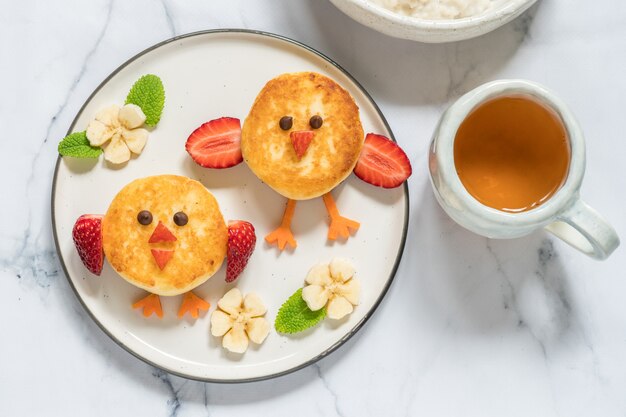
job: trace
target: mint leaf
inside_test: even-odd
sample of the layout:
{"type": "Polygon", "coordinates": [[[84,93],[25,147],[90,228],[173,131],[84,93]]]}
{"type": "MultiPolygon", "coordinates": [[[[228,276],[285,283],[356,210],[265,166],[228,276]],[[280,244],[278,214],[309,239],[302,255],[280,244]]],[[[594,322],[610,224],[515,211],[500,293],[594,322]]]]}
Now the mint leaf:
{"type": "Polygon", "coordinates": [[[275,323],[275,327],[278,332],[289,334],[298,333],[316,325],[326,317],[326,307],[317,311],[313,311],[309,309],[306,303],[302,298],[302,288],[300,288],[283,304],[279,310],[275,323]]]}
{"type": "Polygon", "coordinates": [[[58,151],[62,156],[66,156],[78,158],[98,158],[103,151],[100,147],[91,146],[85,132],[86,131],[70,133],[69,135],[62,139],[58,146],[58,151]]]}
{"type": "Polygon", "coordinates": [[[151,74],[143,76],[134,83],[126,99],[126,104],[132,103],[140,107],[146,116],[145,124],[152,127],[156,125],[160,119],[164,105],[165,99],[165,91],[161,80],[158,76],[151,74]]]}

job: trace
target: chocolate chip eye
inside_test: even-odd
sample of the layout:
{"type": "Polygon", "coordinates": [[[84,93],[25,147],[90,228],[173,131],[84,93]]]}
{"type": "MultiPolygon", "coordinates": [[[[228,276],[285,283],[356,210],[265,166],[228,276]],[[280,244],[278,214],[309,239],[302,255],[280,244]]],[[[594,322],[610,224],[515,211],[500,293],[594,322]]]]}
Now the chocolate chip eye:
{"type": "Polygon", "coordinates": [[[137,221],[141,224],[144,225],[148,225],[152,223],[153,217],[150,211],[144,210],[143,210],[138,213],[137,217],[137,221]]]}
{"type": "Polygon", "coordinates": [[[173,219],[176,225],[181,226],[185,226],[188,222],[188,216],[183,212],[178,212],[174,214],[173,219]]]}
{"type": "Polygon", "coordinates": [[[284,116],[280,119],[279,124],[280,128],[283,130],[288,130],[292,128],[293,124],[293,118],[289,116],[284,116]]]}
{"type": "Polygon", "coordinates": [[[311,117],[309,122],[310,126],[314,129],[318,129],[322,126],[323,122],[323,118],[318,115],[316,115],[311,117]]]}

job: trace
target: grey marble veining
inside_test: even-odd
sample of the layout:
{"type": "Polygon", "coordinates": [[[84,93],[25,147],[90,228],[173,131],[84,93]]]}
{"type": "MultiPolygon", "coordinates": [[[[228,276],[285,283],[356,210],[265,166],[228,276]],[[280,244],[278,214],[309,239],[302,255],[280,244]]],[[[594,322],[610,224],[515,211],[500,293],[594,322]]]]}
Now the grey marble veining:
{"type": "Polygon", "coordinates": [[[0,115],[3,200],[0,234],[0,303],[4,317],[0,322],[0,416],[48,415],[281,416],[546,416],[626,416],[626,307],[624,303],[626,260],[622,247],[605,263],[591,261],[542,231],[515,241],[489,241],[459,228],[440,210],[429,187],[426,165],[429,139],[439,116],[448,104],[476,85],[498,78],[524,77],[548,85],[569,103],[587,133],[588,165],[582,195],[611,221],[621,236],[626,236],[625,196],[626,180],[619,159],[626,151],[620,128],[626,91],[626,5],[619,2],[541,1],[516,21],[481,38],[449,45],[426,45],[385,37],[348,19],[327,1],[247,0],[216,1],[118,0],[39,2],[28,0],[0,5],[0,115]],[[236,385],[207,384],[175,377],[137,360],[110,340],[85,313],[64,277],[53,245],[49,198],[58,142],[87,96],[119,64],[147,46],[172,36],[204,29],[229,27],[265,30],[294,38],[324,52],[354,75],[375,98],[412,161],[410,234],[396,281],[381,306],[362,331],[332,355],[314,365],[276,380],[236,385]]]}

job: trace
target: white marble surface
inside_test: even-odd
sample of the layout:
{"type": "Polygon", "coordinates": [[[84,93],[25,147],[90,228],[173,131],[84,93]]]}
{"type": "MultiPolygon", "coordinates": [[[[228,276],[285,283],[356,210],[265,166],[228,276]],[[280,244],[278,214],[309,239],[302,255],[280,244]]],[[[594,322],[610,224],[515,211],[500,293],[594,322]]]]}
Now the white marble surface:
{"type": "Polygon", "coordinates": [[[426,163],[427,144],[440,112],[455,98],[482,82],[505,77],[523,77],[547,84],[569,103],[587,132],[588,169],[582,192],[585,199],[611,221],[623,239],[626,235],[626,176],[620,163],[626,151],[623,128],[626,88],[626,4],[617,0],[601,2],[543,0],[520,19],[482,38],[450,45],[424,45],[389,38],[354,23],[324,0],[199,0],[171,1],[68,0],[49,2],[28,0],[2,3],[0,18],[0,146],[3,199],[0,234],[0,416],[58,415],[251,416],[416,416],[624,416],[626,412],[626,256],[622,246],[603,264],[587,258],[542,232],[515,241],[489,241],[458,228],[437,206],[428,183],[426,163]],[[326,53],[353,74],[374,96],[413,162],[410,235],[397,279],[377,313],[355,338],[320,363],[277,380],[241,385],[203,384],[168,375],[137,360],[109,339],[85,314],[62,274],[54,248],[50,220],[50,191],[57,144],[88,94],[119,64],[137,52],[172,35],[205,29],[231,27],[261,29],[292,37],[326,53]]]}

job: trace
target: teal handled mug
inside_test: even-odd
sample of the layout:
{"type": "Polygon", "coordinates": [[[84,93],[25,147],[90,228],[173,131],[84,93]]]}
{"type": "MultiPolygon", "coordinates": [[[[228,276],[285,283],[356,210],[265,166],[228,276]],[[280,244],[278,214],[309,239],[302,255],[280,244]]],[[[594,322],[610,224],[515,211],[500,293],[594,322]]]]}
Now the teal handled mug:
{"type": "MultiPolygon", "coordinates": [[[[430,147],[429,162],[431,181],[436,198],[448,215],[460,225],[478,234],[491,238],[514,238],[524,236],[540,228],[545,229],[575,248],[595,259],[604,260],[618,247],[620,242],[615,230],[604,218],[581,199],[579,192],[585,170],[585,145],[582,130],[565,103],[544,87],[535,83],[523,80],[499,80],[482,85],[464,95],[444,112],[435,131],[430,147]],[[486,121],[491,131],[482,131],[474,126],[473,134],[478,135],[479,140],[508,141],[506,120],[514,124],[513,130],[532,134],[532,126],[537,120],[518,110],[532,102],[539,112],[549,113],[562,132],[561,140],[568,149],[563,174],[553,192],[539,203],[523,210],[516,211],[499,209],[488,205],[467,189],[469,182],[462,180],[459,155],[455,153],[455,144],[470,121],[478,118],[483,110],[507,98],[513,98],[509,107],[501,109],[504,113],[487,115],[486,121]]],[[[549,169],[551,149],[546,142],[539,142],[539,149],[527,149],[534,141],[517,138],[518,142],[502,143],[480,143],[473,160],[475,164],[499,164],[503,175],[508,175],[516,168],[489,154],[492,145],[517,158],[522,158],[534,152],[539,156],[531,161],[538,163],[542,161],[549,169]]],[[[513,173],[523,181],[536,174],[531,163],[524,172],[513,173]]],[[[496,173],[494,178],[480,177],[476,180],[489,186],[493,183],[502,187],[496,173]]],[[[536,124],[541,130],[546,126],[544,122],[536,124]]],[[[507,190],[505,185],[499,190],[505,194],[507,190]]]]}

